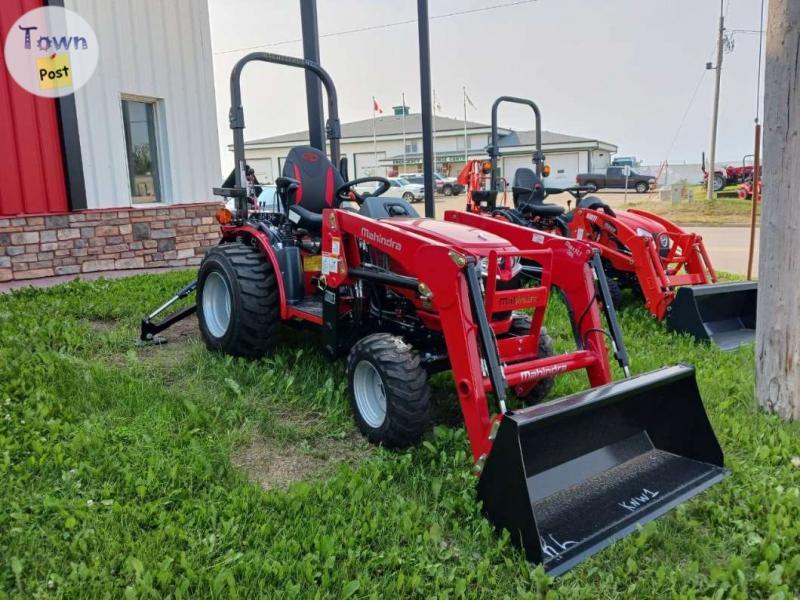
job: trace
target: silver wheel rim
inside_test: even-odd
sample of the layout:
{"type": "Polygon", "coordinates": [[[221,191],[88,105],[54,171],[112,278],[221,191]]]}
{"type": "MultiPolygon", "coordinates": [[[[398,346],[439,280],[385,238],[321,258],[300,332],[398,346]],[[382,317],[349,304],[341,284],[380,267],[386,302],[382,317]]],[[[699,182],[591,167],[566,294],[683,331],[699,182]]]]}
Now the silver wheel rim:
{"type": "Polygon", "coordinates": [[[214,337],[219,338],[223,337],[227,331],[231,321],[231,294],[227,283],[223,276],[217,271],[212,271],[206,278],[203,288],[202,304],[204,321],[208,330],[214,337]]]}
{"type": "Polygon", "coordinates": [[[353,378],[353,389],[357,407],[361,417],[370,427],[376,429],[381,427],[385,421],[387,408],[386,395],[382,379],[376,368],[368,360],[361,360],[356,366],[353,378]]]}
{"type": "Polygon", "coordinates": [[[414,198],[414,197],[412,194],[408,193],[406,193],[403,197],[404,200],[410,203],[413,202],[414,198]]]}

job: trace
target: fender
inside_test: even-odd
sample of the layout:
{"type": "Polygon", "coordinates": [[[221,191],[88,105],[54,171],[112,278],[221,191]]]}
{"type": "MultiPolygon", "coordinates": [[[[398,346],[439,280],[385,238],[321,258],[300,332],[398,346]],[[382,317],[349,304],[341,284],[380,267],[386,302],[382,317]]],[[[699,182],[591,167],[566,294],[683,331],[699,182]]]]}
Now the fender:
{"type": "Polygon", "coordinates": [[[241,226],[222,226],[222,233],[223,240],[230,240],[238,235],[246,235],[255,240],[262,251],[267,257],[271,264],[276,275],[276,280],[278,284],[279,300],[281,320],[285,320],[289,318],[289,314],[283,280],[275,251],[272,247],[266,234],[251,225],[245,225],[241,226]]]}

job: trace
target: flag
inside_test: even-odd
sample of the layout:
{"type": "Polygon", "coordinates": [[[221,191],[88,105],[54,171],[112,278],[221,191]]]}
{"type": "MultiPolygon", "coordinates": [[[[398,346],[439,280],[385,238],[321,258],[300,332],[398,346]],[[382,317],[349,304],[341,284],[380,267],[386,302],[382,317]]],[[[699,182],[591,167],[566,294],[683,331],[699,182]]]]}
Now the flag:
{"type": "Polygon", "coordinates": [[[375,98],[373,96],[373,112],[376,113],[383,113],[382,109],[375,98]]]}
{"type": "Polygon", "coordinates": [[[467,102],[473,109],[477,109],[477,108],[471,100],[464,88],[464,95],[467,102]]]}

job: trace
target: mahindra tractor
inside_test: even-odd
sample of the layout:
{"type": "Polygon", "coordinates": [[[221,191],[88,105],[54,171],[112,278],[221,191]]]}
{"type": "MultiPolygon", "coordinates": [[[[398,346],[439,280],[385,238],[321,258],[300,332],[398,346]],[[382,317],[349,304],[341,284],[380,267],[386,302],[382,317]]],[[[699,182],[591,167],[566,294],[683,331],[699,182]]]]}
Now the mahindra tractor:
{"type": "Polygon", "coordinates": [[[711,341],[724,349],[733,349],[754,340],[757,288],[756,282],[720,283],[701,236],[685,230],[659,215],[639,209],[614,210],[598,196],[589,195],[595,191],[590,185],[561,188],[547,187],[544,182],[549,172],[541,146],[541,118],[539,108],[531,100],[500,96],[492,106],[492,142],[487,149],[489,160],[471,160],[466,164],[459,177],[467,186],[467,212],[486,214],[509,222],[587,242],[601,254],[613,301],[619,303],[626,288],[643,299],[645,308],[657,319],[666,321],[668,330],[688,333],[699,340],[711,341]],[[533,109],[537,134],[532,160],[534,169],[525,167],[515,170],[511,186],[513,205],[508,204],[507,192],[509,187],[499,175],[497,165],[500,152],[498,144],[497,117],[498,107],[505,102],[523,104],[533,109]],[[547,202],[548,197],[567,192],[573,196],[576,203],[574,210],[567,211],[562,205],[547,202]]]}
{"type": "Polygon", "coordinates": [[[347,371],[348,394],[357,426],[372,443],[398,449],[417,444],[431,425],[431,375],[450,371],[478,477],[477,492],[485,516],[551,574],[558,574],[726,476],[722,452],[703,408],[692,367],[679,365],[613,382],[607,343],[627,376],[628,359],[598,254],[590,243],[531,230],[487,215],[450,211],[440,220],[421,218],[406,200],[386,196],[388,181],[378,176],[348,180],[346,161],[340,160],[337,93],[329,74],[315,61],[255,52],[240,59],[232,70],[230,124],[234,140],[235,186],[215,189],[215,194],[235,201],[233,209],[220,208],[221,241],[205,255],[195,282],[143,320],[141,339],[153,341],[174,321],[196,313],[202,338],[209,350],[254,360],[284,350],[280,327],[309,328],[317,333],[321,351],[347,371]],[[329,155],[313,146],[297,146],[289,152],[277,184],[281,205],[273,211],[250,205],[245,165],[240,75],[250,62],[265,62],[304,69],[320,79],[327,93],[329,155]],[[542,324],[553,292],[567,302],[575,348],[559,355],[542,324]],[[585,371],[589,390],[544,403],[557,375],[585,371]],[[156,319],[173,301],[197,291],[196,303],[160,321],[156,319]],[[357,192],[356,187],[369,181],[379,185],[371,195],[357,192]]]}

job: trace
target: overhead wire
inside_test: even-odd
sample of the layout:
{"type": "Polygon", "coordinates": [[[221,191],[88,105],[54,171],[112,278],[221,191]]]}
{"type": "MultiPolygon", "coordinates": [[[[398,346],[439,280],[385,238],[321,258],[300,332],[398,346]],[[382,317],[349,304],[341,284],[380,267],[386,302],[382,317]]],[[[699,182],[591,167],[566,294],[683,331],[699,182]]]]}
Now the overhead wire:
{"type": "MultiPolygon", "coordinates": [[[[519,6],[536,2],[539,0],[517,0],[510,2],[502,3],[481,7],[446,13],[430,16],[428,20],[435,20],[484,12],[493,10],[519,6]]],[[[362,27],[323,34],[319,34],[319,38],[326,38],[385,29],[393,27],[417,23],[417,18],[362,27]]],[[[259,49],[275,47],[283,45],[302,42],[302,38],[286,40],[220,51],[213,54],[218,55],[259,49]]]]}

